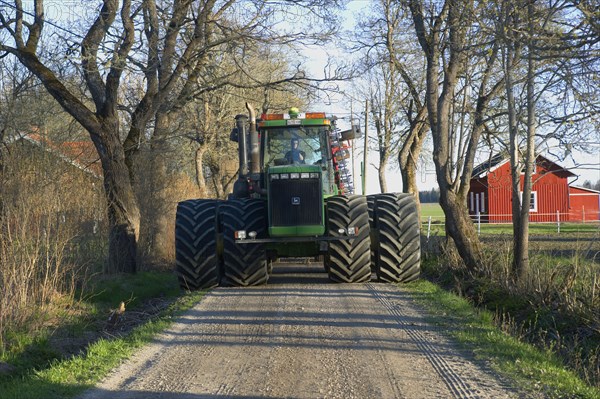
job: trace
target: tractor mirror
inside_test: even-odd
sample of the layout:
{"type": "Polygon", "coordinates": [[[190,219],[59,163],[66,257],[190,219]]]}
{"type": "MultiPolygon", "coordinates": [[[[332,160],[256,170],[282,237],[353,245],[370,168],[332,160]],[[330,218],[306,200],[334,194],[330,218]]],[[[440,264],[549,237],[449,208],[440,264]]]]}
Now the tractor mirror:
{"type": "Polygon", "coordinates": [[[343,141],[350,140],[354,139],[354,132],[351,128],[350,130],[346,130],[341,132],[341,140],[343,141]]]}
{"type": "Polygon", "coordinates": [[[362,137],[362,134],[358,125],[353,125],[351,129],[347,130],[341,132],[341,139],[342,141],[353,140],[353,139],[362,137]]]}

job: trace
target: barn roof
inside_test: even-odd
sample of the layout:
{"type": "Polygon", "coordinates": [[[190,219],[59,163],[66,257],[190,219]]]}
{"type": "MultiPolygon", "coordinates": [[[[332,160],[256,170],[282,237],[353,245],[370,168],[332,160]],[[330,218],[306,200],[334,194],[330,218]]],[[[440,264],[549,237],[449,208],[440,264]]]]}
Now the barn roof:
{"type": "Polygon", "coordinates": [[[490,158],[485,162],[478,165],[473,169],[472,174],[472,178],[481,178],[488,174],[500,166],[507,162],[508,162],[508,155],[504,153],[500,153],[495,155],[490,158]]]}
{"type": "MultiPolygon", "coordinates": [[[[474,167],[471,178],[473,179],[482,178],[486,176],[498,168],[509,162],[508,154],[504,153],[498,153],[486,161],[474,167]]],[[[536,160],[536,164],[544,166],[548,171],[562,176],[563,177],[573,177],[577,175],[568,170],[556,163],[541,155],[537,155],[536,160]]]]}

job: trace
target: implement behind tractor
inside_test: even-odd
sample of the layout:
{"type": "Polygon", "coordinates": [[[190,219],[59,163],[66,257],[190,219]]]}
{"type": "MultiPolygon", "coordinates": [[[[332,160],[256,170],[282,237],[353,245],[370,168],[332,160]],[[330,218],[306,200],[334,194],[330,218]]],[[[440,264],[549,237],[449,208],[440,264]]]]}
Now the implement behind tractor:
{"type": "Polygon", "coordinates": [[[335,125],[335,119],[326,117],[324,113],[302,113],[293,108],[286,114],[265,114],[257,121],[252,107],[247,104],[250,116],[238,115],[231,139],[238,142],[239,156],[239,177],[228,200],[200,199],[183,201],[178,204],[176,223],[176,268],[182,288],[191,290],[218,286],[253,286],[267,283],[273,260],[286,257],[312,257],[324,255],[324,266],[331,281],[346,283],[370,281],[372,275],[382,282],[407,282],[417,278],[420,270],[420,234],[415,200],[410,194],[387,193],[367,196],[355,195],[349,161],[349,141],[354,139],[355,129],[340,131],[335,125]]]}

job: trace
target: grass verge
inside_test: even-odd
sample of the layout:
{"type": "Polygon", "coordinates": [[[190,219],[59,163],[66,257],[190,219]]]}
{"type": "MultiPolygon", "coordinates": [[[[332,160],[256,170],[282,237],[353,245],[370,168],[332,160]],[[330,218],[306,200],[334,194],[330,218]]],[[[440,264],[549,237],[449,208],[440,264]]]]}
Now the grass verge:
{"type": "MultiPolygon", "coordinates": [[[[61,334],[74,340],[78,337],[88,335],[104,323],[110,305],[118,307],[118,301],[127,301],[128,305],[126,313],[140,313],[149,300],[161,297],[169,303],[159,311],[133,326],[129,326],[124,330],[97,335],[90,344],[80,350],[78,354],[66,357],[57,352],[50,343],[54,337],[49,330],[28,341],[26,345],[16,345],[3,359],[14,367],[14,371],[9,375],[0,376],[0,397],[4,399],[32,399],[71,398],[90,388],[138,348],[151,341],[153,337],[171,325],[174,316],[191,307],[203,296],[203,291],[182,295],[177,287],[176,278],[169,273],[140,273],[132,276],[122,276],[99,282],[94,289],[94,293],[81,302],[80,307],[85,310],[61,330],[61,334]]],[[[15,342],[27,342],[25,338],[21,337],[15,342]]]]}
{"type": "Polygon", "coordinates": [[[477,358],[486,360],[498,372],[514,380],[522,389],[540,394],[549,398],[573,398],[596,399],[600,397],[600,390],[585,384],[574,372],[566,370],[560,359],[549,351],[540,350],[529,344],[521,342],[498,329],[495,324],[493,312],[475,308],[465,299],[444,290],[438,286],[425,280],[419,281],[405,285],[431,313],[428,321],[444,329],[463,346],[473,352],[477,358]]]}

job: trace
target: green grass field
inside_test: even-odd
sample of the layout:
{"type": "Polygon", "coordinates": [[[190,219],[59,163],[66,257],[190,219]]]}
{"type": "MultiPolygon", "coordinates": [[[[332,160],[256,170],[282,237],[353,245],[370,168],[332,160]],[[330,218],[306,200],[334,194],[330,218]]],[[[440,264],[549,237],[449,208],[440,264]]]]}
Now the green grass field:
{"type": "Polygon", "coordinates": [[[427,220],[427,218],[431,216],[433,220],[434,219],[442,219],[444,218],[444,214],[441,207],[438,203],[422,203],[421,206],[421,217],[423,220],[427,220]]]}
{"type": "MultiPolygon", "coordinates": [[[[555,223],[530,223],[530,234],[537,236],[551,236],[555,235],[570,236],[577,236],[582,235],[586,237],[600,234],[600,223],[581,223],[561,222],[560,227],[555,223]]],[[[421,206],[421,222],[426,233],[429,220],[431,216],[431,234],[440,235],[445,235],[444,223],[445,217],[439,204],[435,203],[423,203],[421,206]]],[[[508,223],[481,223],[480,230],[482,235],[491,234],[508,235],[512,234],[512,224],[508,223]]]]}

